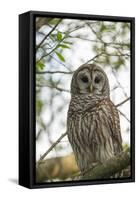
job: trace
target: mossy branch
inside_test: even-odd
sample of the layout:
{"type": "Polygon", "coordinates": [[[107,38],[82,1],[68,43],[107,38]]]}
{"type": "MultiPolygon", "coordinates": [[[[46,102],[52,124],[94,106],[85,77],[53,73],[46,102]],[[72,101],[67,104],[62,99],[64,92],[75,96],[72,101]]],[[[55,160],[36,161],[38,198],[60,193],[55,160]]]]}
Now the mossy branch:
{"type": "MultiPolygon", "coordinates": [[[[76,163],[75,158],[73,153],[69,155],[61,157],[53,158],[40,161],[36,164],[36,182],[39,183],[44,181],[48,181],[56,179],[61,180],[66,180],[66,179],[70,180],[74,180],[75,176],[76,178],[78,173],[79,175],[79,170],[76,163]]],[[[124,151],[118,155],[110,159],[104,163],[100,164],[84,173],[84,175],[83,176],[79,176],[79,179],[87,180],[102,179],[109,178],[117,173],[122,171],[122,170],[127,168],[130,164],[130,155],[129,148],[124,151]]],[[[128,177],[130,173],[131,172],[127,173],[127,177],[128,177]]]]}
{"type": "Polygon", "coordinates": [[[103,163],[92,169],[87,171],[84,175],[82,179],[85,180],[103,179],[109,178],[117,173],[121,172],[122,170],[127,168],[130,164],[130,152],[129,148],[127,149],[116,156],[115,156],[103,163]]]}

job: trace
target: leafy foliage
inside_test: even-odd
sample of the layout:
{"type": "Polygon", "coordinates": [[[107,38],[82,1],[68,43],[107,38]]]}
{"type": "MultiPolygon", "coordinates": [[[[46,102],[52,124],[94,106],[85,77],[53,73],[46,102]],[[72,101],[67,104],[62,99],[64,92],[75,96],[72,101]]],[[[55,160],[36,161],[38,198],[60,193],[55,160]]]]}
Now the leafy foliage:
{"type": "Polygon", "coordinates": [[[59,30],[57,33],[57,40],[60,41],[62,40],[62,34],[59,30]]]}
{"type": "Polygon", "coordinates": [[[62,54],[56,51],[56,53],[58,57],[61,61],[65,62],[65,59],[62,55],[62,54]]]}
{"type": "Polygon", "coordinates": [[[43,70],[45,66],[43,62],[41,61],[37,63],[36,64],[36,70],[39,71],[43,70]]]}

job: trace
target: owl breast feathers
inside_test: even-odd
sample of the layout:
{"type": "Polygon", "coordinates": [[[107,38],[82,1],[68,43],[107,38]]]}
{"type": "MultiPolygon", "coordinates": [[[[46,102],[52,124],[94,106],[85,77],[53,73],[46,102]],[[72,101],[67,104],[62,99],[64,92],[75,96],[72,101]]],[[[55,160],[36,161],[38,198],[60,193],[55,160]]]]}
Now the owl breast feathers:
{"type": "Polygon", "coordinates": [[[101,68],[94,65],[86,65],[80,67],[75,73],[72,78],[71,93],[72,96],[68,112],[67,126],[67,130],[69,141],[71,145],[79,168],[82,172],[92,167],[94,163],[101,163],[109,159],[122,151],[122,141],[120,129],[120,122],[118,112],[116,108],[110,99],[109,94],[109,85],[108,80],[106,75],[101,68]],[[79,81],[80,76],[83,81],[79,81]],[[84,80],[84,85],[82,84],[84,80]],[[85,81],[88,80],[88,82],[85,81]]]}

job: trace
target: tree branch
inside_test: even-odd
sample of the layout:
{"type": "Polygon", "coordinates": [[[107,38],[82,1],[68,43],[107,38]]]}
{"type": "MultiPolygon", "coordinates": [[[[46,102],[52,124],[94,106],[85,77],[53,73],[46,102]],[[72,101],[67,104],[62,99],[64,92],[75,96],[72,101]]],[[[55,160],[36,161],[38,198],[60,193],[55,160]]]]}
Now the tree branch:
{"type": "Polygon", "coordinates": [[[112,71],[113,74],[119,87],[121,88],[123,92],[125,97],[127,98],[128,97],[126,92],[125,91],[123,87],[118,79],[117,75],[114,69],[111,67],[112,71]]]}
{"type": "Polygon", "coordinates": [[[54,142],[50,148],[41,156],[38,162],[39,162],[44,159],[53,148],[67,135],[67,133],[62,134],[59,138],[58,138],[56,142],[54,142]]]}
{"type": "Polygon", "coordinates": [[[119,113],[130,123],[130,121],[123,112],[121,112],[118,108],[119,113]]]}
{"type": "Polygon", "coordinates": [[[107,42],[96,40],[89,39],[85,37],[75,36],[73,36],[69,35],[70,38],[77,38],[78,39],[87,41],[97,43],[101,43],[107,46],[113,45],[118,46],[129,46],[129,43],[123,43],[119,42],[121,43],[113,42],[107,42]]]}
{"type": "Polygon", "coordinates": [[[58,74],[56,73],[63,74],[73,74],[73,71],[65,72],[67,71],[39,71],[41,72],[38,71],[35,73],[40,74],[58,74]]]}
{"type": "MultiPolygon", "coordinates": [[[[58,141],[54,142],[52,146],[42,155],[37,163],[38,166],[39,162],[40,164],[43,159],[44,161],[44,159],[51,151],[63,138],[68,134],[66,132],[60,136],[57,140],[58,141]]],[[[126,102],[131,98],[129,96],[128,98],[116,105],[116,107],[118,107],[125,103],[126,102]]]]}
{"type": "MultiPolygon", "coordinates": [[[[41,156],[38,162],[38,163],[45,158],[56,145],[67,135],[67,132],[66,132],[60,136],[57,140],[58,141],[54,142],[52,146],[41,156]]],[[[126,99],[120,103],[115,106],[117,107],[123,104],[130,99],[130,97],[126,99]]]]}
{"type": "Polygon", "coordinates": [[[116,107],[118,107],[130,100],[130,97],[127,98],[123,101],[117,104],[116,107]]]}
{"type": "Polygon", "coordinates": [[[104,52],[102,52],[98,54],[97,55],[90,59],[86,62],[82,65],[84,65],[87,64],[92,61],[93,61],[100,56],[104,54],[104,52]]]}
{"type": "Polygon", "coordinates": [[[106,55],[111,56],[115,57],[113,56],[117,57],[115,56],[125,56],[129,57],[131,55],[127,54],[108,54],[104,52],[102,52],[98,54],[84,63],[83,65],[87,64],[92,61],[93,61],[100,56],[103,56],[101,55],[105,56],[106,55]]]}
{"type": "MultiPolygon", "coordinates": [[[[80,173],[77,165],[75,159],[74,154],[72,153],[66,156],[59,157],[42,160],[36,163],[36,182],[42,182],[48,180],[58,179],[63,180],[65,179],[70,180],[74,180],[75,177],[80,179],[87,180],[91,180],[109,178],[119,172],[127,168],[130,164],[130,154],[129,149],[128,149],[118,155],[113,157],[102,164],[98,164],[97,166],[93,168],[88,170],[80,177],[80,173]]],[[[128,170],[127,174],[126,174],[121,177],[129,177],[130,173],[128,170]]]]}
{"type": "Polygon", "coordinates": [[[123,169],[127,168],[130,164],[130,156],[129,147],[128,149],[123,152],[122,152],[116,156],[115,156],[101,164],[100,164],[96,167],[87,171],[82,178],[84,180],[104,179],[109,178],[117,173],[122,171],[123,169]]]}
{"type": "Polygon", "coordinates": [[[48,55],[51,57],[59,64],[60,64],[66,68],[69,72],[71,72],[70,68],[72,68],[71,64],[70,67],[66,65],[62,62],[60,61],[52,55],[48,55]]]}
{"type": "Polygon", "coordinates": [[[70,91],[66,89],[61,88],[54,85],[45,85],[37,84],[36,87],[48,87],[52,89],[55,89],[61,92],[65,92],[69,93],[70,91]]]}

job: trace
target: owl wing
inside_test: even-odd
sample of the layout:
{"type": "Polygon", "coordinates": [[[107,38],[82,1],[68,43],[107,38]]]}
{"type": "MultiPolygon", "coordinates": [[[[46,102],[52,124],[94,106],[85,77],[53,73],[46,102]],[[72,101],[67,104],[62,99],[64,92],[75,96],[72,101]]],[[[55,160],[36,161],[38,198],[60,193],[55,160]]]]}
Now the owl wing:
{"type": "Polygon", "coordinates": [[[106,132],[111,136],[114,149],[114,154],[116,154],[122,151],[122,140],[120,128],[120,121],[118,111],[114,104],[112,102],[109,98],[105,98],[104,100],[99,103],[98,108],[98,117],[101,123],[101,126],[105,127],[106,132]]]}
{"type": "Polygon", "coordinates": [[[112,101],[108,99],[105,101],[108,108],[106,108],[110,110],[110,111],[108,115],[109,115],[109,120],[110,118],[109,123],[108,121],[112,134],[113,142],[114,144],[115,154],[121,152],[122,150],[122,139],[120,127],[120,121],[118,111],[114,104],[111,102],[112,101]]]}
{"type": "Polygon", "coordinates": [[[82,124],[82,129],[85,134],[85,138],[83,139],[88,141],[86,142],[90,143],[91,140],[91,146],[92,146],[94,150],[93,150],[94,152],[98,145],[99,146],[104,149],[105,144],[106,144],[106,148],[108,152],[115,155],[122,151],[122,140],[120,128],[120,123],[118,111],[114,104],[113,104],[109,98],[103,98],[105,99],[99,101],[93,109],[93,107],[86,110],[83,115],[82,124]]]}

